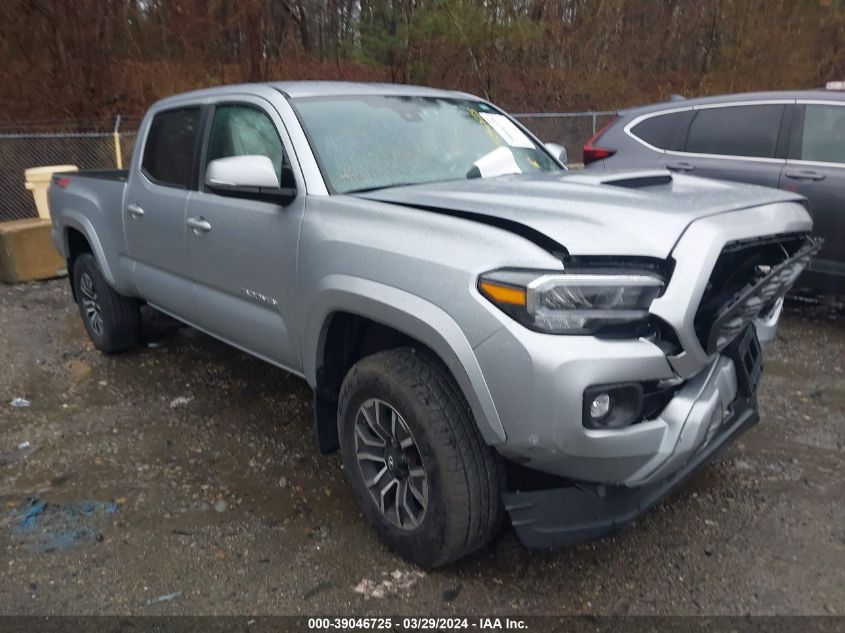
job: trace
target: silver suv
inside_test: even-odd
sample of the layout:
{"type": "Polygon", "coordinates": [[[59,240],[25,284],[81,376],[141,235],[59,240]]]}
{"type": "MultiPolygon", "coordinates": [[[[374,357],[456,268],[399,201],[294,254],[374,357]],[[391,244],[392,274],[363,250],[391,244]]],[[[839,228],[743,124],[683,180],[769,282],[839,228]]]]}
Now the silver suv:
{"type": "Polygon", "coordinates": [[[798,284],[822,292],[845,293],[845,93],[840,90],[814,90],[746,93],[694,99],[682,99],[619,111],[618,117],[584,145],[584,162],[588,169],[664,168],[675,172],[776,187],[808,197],[816,235],[824,239],[824,245],[798,284]]]}
{"type": "Polygon", "coordinates": [[[444,565],[480,548],[493,537],[507,511],[522,541],[535,548],[562,545],[611,533],[661,499],[757,418],[755,390],[761,367],[761,345],[773,338],[785,293],[815,248],[804,200],[797,194],[655,171],[573,173],[516,121],[488,102],[466,94],[408,86],[300,82],[231,86],[178,95],[153,104],[142,124],[129,171],[57,174],[49,191],[54,243],[67,258],[72,288],[88,333],[99,350],[114,354],[139,343],[141,302],[300,376],[313,388],[317,442],[324,453],[340,448],[354,496],[382,539],[408,560],[427,566],[444,565]]]}

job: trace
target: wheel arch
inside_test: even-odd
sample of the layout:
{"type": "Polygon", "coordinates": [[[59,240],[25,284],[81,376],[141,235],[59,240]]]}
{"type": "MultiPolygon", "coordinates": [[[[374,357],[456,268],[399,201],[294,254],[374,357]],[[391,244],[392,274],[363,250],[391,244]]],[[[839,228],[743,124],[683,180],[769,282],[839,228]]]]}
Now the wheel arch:
{"type": "Polygon", "coordinates": [[[455,321],[440,308],[420,297],[373,281],[337,275],[326,280],[312,305],[303,342],[303,364],[305,376],[315,393],[315,421],[320,451],[329,452],[337,449],[337,396],[343,379],[351,366],[366,355],[405,345],[426,347],[445,364],[469,404],[480,432],[487,444],[498,444],[506,439],[505,433],[477,360],[469,342],[455,321]]]}
{"type": "Polygon", "coordinates": [[[90,252],[95,258],[106,281],[112,286],[116,285],[115,279],[102,246],[91,222],[82,214],[71,210],[67,210],[62,212],[63,235],[62,233],[63,250],[68,262],[68,271],[72,280],[72,260],[82,252],[90,252]]]}

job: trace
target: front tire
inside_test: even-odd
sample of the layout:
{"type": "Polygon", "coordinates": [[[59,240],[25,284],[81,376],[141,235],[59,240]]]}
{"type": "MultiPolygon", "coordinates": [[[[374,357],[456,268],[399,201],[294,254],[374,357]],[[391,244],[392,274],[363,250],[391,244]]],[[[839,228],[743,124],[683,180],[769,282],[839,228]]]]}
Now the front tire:
{"type": "Polygon", "coordinates": [[[82,253],[73,262],[73,283],[78,306],[87,332],[96,348],[105,353],[112,354],[136,347],[140,343],[141,329],[140,307],[137,300],[118,294],[106,281],[93,255],[89,253],[82,253]]]}
{"type": "Polygon", "coordinates": [[[410,348],[398,348],[368,356],[357,363],[348,373],[341,388],[338,415],[341,450],[346,473],[363,513],[384,542],[406,560],[427,568],[445,565],[479,549],[488,543],[499,527],[502,515],[501,492],[503,485],[503,468],[495,451],[483,442],[466,401],[443,363],[428,352],[416,352],[410,348]]]}

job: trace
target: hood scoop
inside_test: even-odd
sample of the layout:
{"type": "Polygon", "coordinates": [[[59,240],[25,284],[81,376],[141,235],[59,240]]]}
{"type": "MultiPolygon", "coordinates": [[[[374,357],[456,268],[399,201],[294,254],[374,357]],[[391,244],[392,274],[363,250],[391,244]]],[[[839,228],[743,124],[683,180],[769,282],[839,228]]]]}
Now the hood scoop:
{"type": "Polygon", "coordinates": [[[584,173],[579,173],[575,175],[567,175],[567,181],[591,185],[607,185],[631,189],[635,189],[672,184],[674,176],[667,170],[651,170],[647,171],[633,171],[609,175],[598,172],[584,173]]]}

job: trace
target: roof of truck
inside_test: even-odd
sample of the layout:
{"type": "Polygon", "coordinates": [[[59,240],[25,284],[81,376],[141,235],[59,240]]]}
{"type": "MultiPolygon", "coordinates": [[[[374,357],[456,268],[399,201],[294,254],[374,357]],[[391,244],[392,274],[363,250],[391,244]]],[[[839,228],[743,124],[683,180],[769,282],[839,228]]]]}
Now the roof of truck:
{"type": "Polygon", "coordinates": [[[241,93],[272,88],[292,98],[328,96],[369,95],[382,95],[474,98],[478,98],[467,93],[414,85],[381,83],[333,81],[284,81],[225,85],[217,86],[174,95],[161,100],[159,104],[167,102],[218,96],[229,93],[241,93]]]}
{"type": "Polygon", "coordinates": [[[422,86],[403,84],[333,81],[289,81],[287,82],[276,82],[269,84],[293,98],[320,96],[367,95],[411,95],[434,96],[472,96],[465,93],[422,86]]]}

